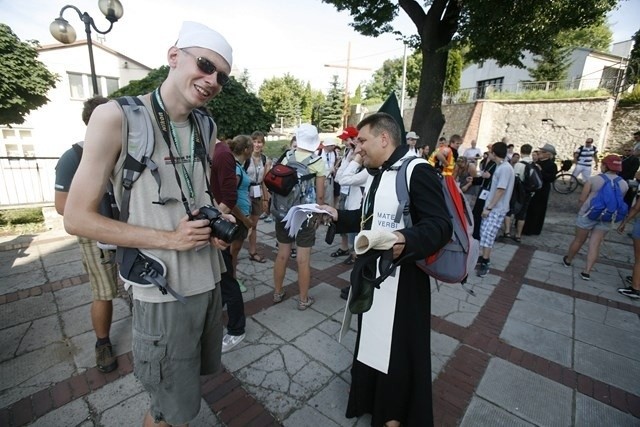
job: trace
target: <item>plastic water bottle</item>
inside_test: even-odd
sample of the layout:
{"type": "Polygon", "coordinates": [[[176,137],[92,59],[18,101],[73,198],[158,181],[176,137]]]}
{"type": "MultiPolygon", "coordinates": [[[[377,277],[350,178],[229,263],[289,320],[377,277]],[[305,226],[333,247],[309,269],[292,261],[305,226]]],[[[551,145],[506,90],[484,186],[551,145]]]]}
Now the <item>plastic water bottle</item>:
{"type": "Polygon", "coordinates": [[[305,203],[308,204],[315,204],[316,202],[316,191],[314,186],[310,186],[307,190],[305,196],[305,203]]]}

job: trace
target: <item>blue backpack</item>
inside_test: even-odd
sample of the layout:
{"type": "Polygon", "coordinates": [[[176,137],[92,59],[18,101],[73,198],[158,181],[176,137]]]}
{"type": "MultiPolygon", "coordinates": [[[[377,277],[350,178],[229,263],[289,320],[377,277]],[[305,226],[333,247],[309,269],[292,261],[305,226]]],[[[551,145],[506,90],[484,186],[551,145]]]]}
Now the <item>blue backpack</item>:
{"type": "Polygon", "coordinates": [[[605,174],[599,174],[605,182],[590,202],[590,206],[585,215],[591,220],[616,223],[621,221],[628,215],[628,206],[624,201],[624,197],[618,183],[622,180],[621,176],[611,179],[605,174]]]}

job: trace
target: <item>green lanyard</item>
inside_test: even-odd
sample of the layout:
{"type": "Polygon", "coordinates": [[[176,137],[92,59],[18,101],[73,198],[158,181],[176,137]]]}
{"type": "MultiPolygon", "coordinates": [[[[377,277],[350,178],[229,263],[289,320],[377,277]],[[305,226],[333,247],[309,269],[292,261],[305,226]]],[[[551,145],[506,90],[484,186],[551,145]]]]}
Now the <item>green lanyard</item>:
{"type": "MultiPolygon", "coordinates": [[[[170,119],[169,126],[174,145],[179,156],[182,174],[187,186],[191,203],[191,204],[195,204],[195,193],[191,177],[194,173],[195,155],[195,135],[193,122],[191,123],[190,142],[189,146],[190,152],[190,163],[191,175],[187,170],[184,164],[184,158],[182,154],[181,145],[174,123],[170,119]]],[[[165,109],[162,100],[158,94],[157,90],[154,94],[160,106],[165,109]]]]}

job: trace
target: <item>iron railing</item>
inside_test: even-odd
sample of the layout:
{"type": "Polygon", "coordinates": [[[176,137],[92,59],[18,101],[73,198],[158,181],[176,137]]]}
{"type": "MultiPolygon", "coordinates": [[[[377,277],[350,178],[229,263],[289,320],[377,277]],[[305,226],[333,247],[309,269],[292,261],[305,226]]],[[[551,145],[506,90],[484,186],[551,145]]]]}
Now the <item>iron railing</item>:
{"type": "Polygon", "coordinates": [[[54,199],[55,167],[59,158],[55,157],[0,157],[0,208],[12,207],[24,205],[33,205],[53,203],[54,199]]]}
{"type": "Polygon", "coordinates": [[[617,95],[620,88],[621,79],[617,77],[614,78],[584,79],[578,79],[559,81],[528,82],[524,81],[513,84],[503,84],[501,83],[461,89],[453,94],[443,96],[443,104],[452,104],[470,102],[480,99],[487,99],[491,98],[500,99],[495,93],[514,93],[519,94],[536,91],[550,92],[554,91],[575,90],[579,91],[588,90],[603,89],[607,91],[613,96],[617,95]]]}

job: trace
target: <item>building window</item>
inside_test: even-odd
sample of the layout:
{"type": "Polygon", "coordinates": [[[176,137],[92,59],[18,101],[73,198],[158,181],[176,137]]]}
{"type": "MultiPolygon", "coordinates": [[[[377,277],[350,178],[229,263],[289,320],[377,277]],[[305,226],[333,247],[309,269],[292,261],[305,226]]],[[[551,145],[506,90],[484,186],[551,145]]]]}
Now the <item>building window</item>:
{"type": "Polygon", "coordinates": [[[107,90],[107,96],[110,95],[114,92],[119,89],[119,85],[118,80],[117,78],[105,77],[107,90]]]}
{"type": "MultiPolygon", "coordinates": [[[[93,95],[93,87],[91,75],[87,74],[72,73],[68,73],[70,89],[70,95],[72,99],[86,99],[93,95]]],[[[119,88],[119,79],[113,77],[97,76],[98,95],[103,96],[108,96],[119,88]]]]}
{"type": "Polygon", "coordinates": [[[475,98],[480,99],[485,98],[490,91],[501,91],[504,79],[503,76],[499,78],[489,79],[488,80],[478,81],[476,87],[476,94],[475,98]]]}
{"type": "Polygon", "coordinates": [[[3,128],[1,133],[2,137],[2,141],[0,141],[0,146],[4,147],[4,155],[8,157],[35,157],[36,154],[34,145],[31,140],[32,136],[31,130],[27,129],[3,128]]]}
{"type": "Polygon", "coordinates": [[[76,99],[86,99],[85,93],[84,86],[84,79],[82,74],[69,73],[70,97],[76,99]]]}

